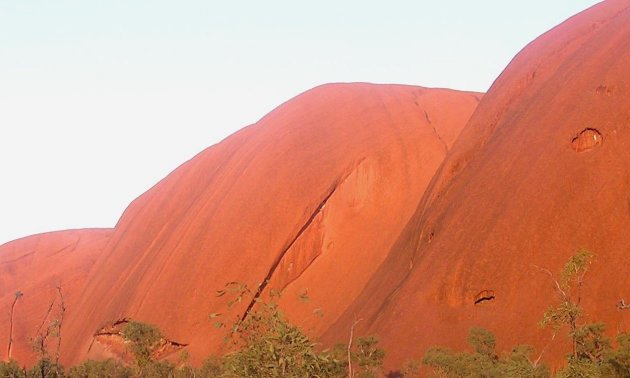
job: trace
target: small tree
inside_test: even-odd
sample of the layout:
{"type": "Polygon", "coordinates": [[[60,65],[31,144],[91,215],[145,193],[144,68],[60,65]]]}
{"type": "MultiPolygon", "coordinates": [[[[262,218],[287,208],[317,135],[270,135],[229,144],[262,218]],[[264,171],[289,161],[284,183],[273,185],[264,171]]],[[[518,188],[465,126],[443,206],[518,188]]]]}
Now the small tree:
{"type": "MultiPolygon", "coordinates": [[[[233,294],[235,298],[229,301],[230,306],[252,297],[256,305],[248,310],[243,316],[239,316],[232,326],[228,328],[227,341],[231,341],[234,351],[225,355],[221,361],[206,364],[205,369],[213,371],[220,377],[338,377],[343,371],[343,363],[327,351],[318,352],[316,343],[312,342],[298,327],[288,323],[274,301],[280,293],[272,292],[271,301],[263,301],[246,285],[233,282],[227,284],[225,289],[218,291],[217,295],[233,294]]],[[[227,326],[221,321],[215,320],[218,329],[227,326]]],[[[210,319],[218,319],[222,314],[210,314],[210,319]]]]}
{"type": "Polygon", "coordinates": [[[569,335],[572,340],[572,353],[574,358],[578,358],[578,333],[579,322],[583,315],[583,310],[580,306],[581,298],[581,290],[585,276],[592,261],[594,256],[591,252],[585,249],[581,249],[575,254],[571,256],[561,271],[560,280],[555,279],[552,273],[548,269],[538,268],[546,273],[552,278],[556,291],[559,296],[559,303],[551,306],[545,311],[540,325],[544,327],[549,326],[553,327],[555,331],[564,326],[569,326],[569,335]]]}
{"type": "Polygon", "coordinates": [[[382,376],[382,368],[385,352],[383,349],[378,347],[378,339],[374,336],[369,336],[365,337],[360,337],[357,341],[357,345],[352,354],[352,359],[356,361],[359,368],[358,371],[358,377],[365,378],[374,378],[378,376],[382,376]]]}
{"type": "Polygon", "coordinates": [[[145,367],[148,363],[152,361],[152,353],[159,343],[162,338],[160,330],[156,327],[150,324],[134,321],[129,321],[123,328],[121,332],[123,337],[129,344],[129,348],[136,360],[136,362],[140,368],[145,367]]]}
{"type": "Polygon", "coordinates": [[[623,333],[618,336],[618,348],[614,350],[609,339],[605,335],[605,325],[601,323],[583,323],[584,311],[580,305],[584,278],[595,255],[587,250],[583,249],[571,256],[561,271],[560,280],[555,279],[551,272],[545,269],[540,269],[551,276],[560,302],[551,306],[544,314],[541,323],[543,327],[552,326],[556,331],[563,327],[568,327],[568,335],[572,343],[572,353],[567,356],[568,364],[558,372],[558,377],[630,377],[630,339],[627,333],[623,333]]]}
{"type": "Polygon", "coordinates": [[[27,378],[64,378],[64,370],[62,366],[54,361],[48,357],[44,357],[39,359],[36,363],[27,373],[27,378]]]}
{"type": "Polygon", "coordinates": [[[60,377],[64,377],[64,371],[63,367],[59,362],[59,357],[61,341],[61,328],[63,324],[64,314],[66,310],[64,298],[60,286],[57,286],[57,295],[52,299],[43,319],[38,328],[35,336],[30,339],[32,348],[37,354],[39,358],[35,365],[26,373],[29,378],[43,378],[48,377],[53,378],[60,377]],[[53,355],[50,354],[49,347],[50,338],[57,338],[57,344],[53,355]],[[57,317],[54,317],[55,310],[57,307],[57,317]]]}

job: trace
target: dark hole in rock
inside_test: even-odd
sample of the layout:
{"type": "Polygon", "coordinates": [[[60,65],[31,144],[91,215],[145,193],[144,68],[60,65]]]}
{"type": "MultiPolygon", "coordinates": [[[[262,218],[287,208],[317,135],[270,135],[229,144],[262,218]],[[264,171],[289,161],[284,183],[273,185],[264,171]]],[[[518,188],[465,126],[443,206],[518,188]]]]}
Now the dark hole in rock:
{"type": "Polygon", "coordinates": [[[494,300],[495,298],[495,294],[493,290],[484,290],[480,292],[475,296],[474,303],[475,305],[481,303],[488,301],[494,300]]]}
{"type": "Polygon", "coordinates": [[[577,152],[581,152],[590,150],[601,145],[603,141],[603,138],[601,134],[597,129],[591,128],[586,128],[578,134],[573,138],[571,143],[573,149],[577,152]]]}

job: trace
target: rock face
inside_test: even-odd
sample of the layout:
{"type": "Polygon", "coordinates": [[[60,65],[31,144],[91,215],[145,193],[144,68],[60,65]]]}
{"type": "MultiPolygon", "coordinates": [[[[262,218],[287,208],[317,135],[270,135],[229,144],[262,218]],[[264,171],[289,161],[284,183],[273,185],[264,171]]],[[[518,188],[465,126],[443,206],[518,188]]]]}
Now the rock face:
{"type": "MultiPolygon", "coordinates": [[[[496,333],[501,347],[524,343],[534,344],[539,351],[550,342],[551,333],[537,327],[545,309],[557,300],[551,279],[536,266],[558,272],[567,258],[581,248],[587,248],[597,256],[586,278],[582,302],[590,321],[606,321],[611,334],[627,328],[630,314],[617,309],[618,300],[630,298],[630,252],[630,196],[630,2],[608,0],[572,18],[534,41],[518,54],[486,95],[449,153],[427,192],[395,246],[354,303],[326,333],[324,340],[333,341],[339,332],[346,332],[354,317],[363,318],[361,331],[380,335],[390,355],[392,366],[397,366],[412,353],[419,356],[431,345],[463,346],[470,326],[485,326],[496,333]]],[[[564,337],[556,337],[546,353],[546,359],[557,358],[570,349],[564,337]]]]}
{"type": "MultiPolygon", "coordinates": [[[[81,300],[68,315],[62,347],[62,362],[71,363],[86,357],[105,357],[116,348],[93,339],[94,334],[128,318],[155,323],[173,343],[186,346],[194,363],[222,347],[223,331],[216,331],[207,316],[213,312],[226,312],[227,300],[214,294],[228,282],[237,280],[255,288],[263,281],[265,291],[284,288],[288,308],[307,293],[311,300],[304,310],[310,315],[303,320],[316,336],[347,309],[382,262],[413,213],[434,174],[477,105],[480,94],[406,86],[358,84],[332,84],[313,89],[284,104],[258,122],[197,155],[132,203],[123,215],[88,278],[81,300]]],[[[243,313],[245,305],[233,311],[243,313]]]]}
{"type": "Polygon", "coordinates": [[[545,344],[548,359],[560,356],[568,347],[560,336],[550,345],[550,334],[536,327],[542,313],[555,299],[551,280],[539,267],[555,271],[579,248],[588,248],[598,255],[583,288],[583,303],[590,320],[604,320],[613,331],[627,329],[627,314],[614,305],[622,298],[629,300],[630,240],[630,160],[630,3],[610,0],[585,11],[538,38],[517,55],[478,106],[480,94],[397,85],[337,84],[319,87],[290,100],[262,119],[188,161],[130,205],[113,231],[81,231],[39,236],[4,245],[0,250],[0,335],[4,333],[16,289],[24,292],[15,309],[29,315],[14,325],[14,358],[26,360],[29,330],[37,329],[61,282],[68,301],[61,347],[62,363],[75,363],[87,357],[104,357],[124,353],[115,331],[130,318],[156,324],[165,334],[163,358],[185,347],[195,364],[207,354],[220,351],[224,332],[216,331],[207,315],[217,312],[239,317],[248,311],[249,301],[228,311],[226,298],[214,295],[226,282],[239,281],[267,293],[282,290],[281,305],[291,319],[328,344],[345,340],[352,324],[359,318],[357,334],[377,334],[388,351],[388,366],[399,367],[407,357],[420,357],[429,345],[462,347],[470,326],[485,326],[496,333],[501,347],[530,342],[540,350],[545,344]],[[27,269],[19,261],[34,259],[27,269]],[[84,237],[72,248],[79,234],[84,237]]]}
{"type": "MultiPolygon", "coordinates": [[[[87,229],[58,232],[33,236],[8,243],[0,247],[0,314],[0,356],[4,361],[10,357],[16,358],[23,363],[32,363],[35,358],[30,340],[44,333],[53,322],[61,320],[63,306],[68,311],[75,309],[89,270],[108,240],[112,230],[102,229],[87,229]]],[[[57,338],[51,336],[45,345],[52,356],[57,352],[57,338]]],[[[64,321],[63,330],[67,327],[64,321]]]]}

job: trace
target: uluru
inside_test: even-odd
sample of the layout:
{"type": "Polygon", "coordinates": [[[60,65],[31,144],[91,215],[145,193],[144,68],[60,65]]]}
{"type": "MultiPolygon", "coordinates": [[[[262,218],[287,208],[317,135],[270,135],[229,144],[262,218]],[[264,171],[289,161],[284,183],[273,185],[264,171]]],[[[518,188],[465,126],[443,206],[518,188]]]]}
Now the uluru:
{"type": "Polygon", "coordinates": [[[209,355],[219,356],[230,351],[214,316],[246,319],[261,303],[272,298],[285,317],[323,350],[365,335],[375,335],[384,353],[382,374],[404,376],[403,366],[436,345],[465,351],[468,332],[480,326],[496,335],[498,352],[510,351],[514,345],[528,344],[553,373],[566,364],[565,356],[577,347],[558,330],[540,326],[543,315],[558,299],[562,281],[557,273],[577,251],[589,251],[588,271],[578,278],[580,322],[603,322],[609,340],[628,333],[630,290],[630,100],[630,4],[625,0],[604,1],[566,20],[522,48],[486,93],[398,84],[336,83],[317,86],[283,103],[259,120],[198,153],[131,202],[113,228],[66,230],[25,237],[0,246],[0,359],[33,366],[39,357],[33,346],[48,330],[42,345],[66,367],[76,366],[87,360],[112,360],[132,364],[127,341],[120,337],[123,325],[137,320],[160,329],[162,340],[154,359],[177,363],[184,354],[188,365],[200,366],[209,355]],[[233,306],[222,293],[227,284],[241,283],[253,291],[233,306]]]}

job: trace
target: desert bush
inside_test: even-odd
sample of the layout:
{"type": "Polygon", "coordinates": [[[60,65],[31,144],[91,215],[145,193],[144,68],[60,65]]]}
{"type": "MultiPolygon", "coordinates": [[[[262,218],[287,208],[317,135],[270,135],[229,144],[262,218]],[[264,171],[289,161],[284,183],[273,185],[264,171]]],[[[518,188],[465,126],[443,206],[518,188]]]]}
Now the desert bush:
{"type": "Polygon", "coordinates": [[[238,349],[224,356],[220,365],[220,376],[231,377],[330,377],[342,376],[345,367],[342,361],[336,358],[327,351],[318,352],[315,344],[297,327],[287,322],[281,312],[274,303],[260,303],[258,308],[250,312],[247,317],[233,328],[232,339],[238,349]]]}
{"type": "Polygon", "coordinates": [[[612,377],[630,377],[630,333],[622,333],[616,337],[617,345],[616,349],[607,351],[605,358],[608,366],[605,369],[605,373],[612,377]]]}
{"type": "Polygon", "coordinates": [[[533,349],[528,346],[517,346],[509,354],[499,357],[495,351],[496,341],[495,336],[488,330],[481,328],[472,328],[468,338],[469,345],[473,348],[474,352],[456,352],[448,348],[434,347],[427,351],[422,362],[431,368],[435,377],[511,377],[515,378],[519,377],[540,378],[549,377],[549,370],[544,366],[532,363],[529,356],[533,349]]]}
{"type": "Polygon", "coordinates": [[[150,361],[141,368],[136,371],[136,376],[146,378],[161,378],[165,377],[172,378],[176,377],[177,371],[178,371],[173,364],[167,361],[150,361]]]}
{"type": "Polygon", "coordinates": [[[124,339],[129,342],[129,348],[136,360],[138,366],[143,367],[153,360],[151,354],[160,341],[162,337],[160,330],[156,327],[150,324],[134,321],[129,321],[123,328],[121,332],[124,339]]]}
{"type": "Polygon", "coordinates": [[[21,368],[16,360],[11,360],[7,362],[0,361],[0,377],[7,378],[26,378],[26,373],[25,369],[21,368]]]}
{"type": "Polygon", "coordinates": [[[77,366],[71,368],[65,377],[72,378],[99,378],[103,377],[114,378],[130,378],[134,376],[134,373],[132,369],[123,365],[120,361],[112,359],[109,359],[101,361],[88,360],[77,366]]]}
{"type": "Polygon", "coordinates": [[[615,378],[630,377],[630,334],[624,333],[617,336],[617,346],[615,349],[610,340],[604,335],[605,329],[605,325],[601,323],[587,324],[578,327],[572,336],[576,342],[576,355],[570,354],[567,357],[567,365],[558,372],[557,376],[561,378],[578,377],[590,378],[593,377],[608,377],[615,378]]]}
{"type": "Polygon", "coordinates": [[[301,329],[287,321],[275,302],[280,293],[271,291],[270,299],[266,301],[260,299],[258,293],[251,290],[244,284],[232,282],[227,284],[225,289],[218,291],[218,296],[229,294],[235,297],[228,302],[229,307],[246,299],[253,303],[242,317],[238,317],[232,326],[228,327],[221,321],[216,321],[220,314],[211,314],[210,318],[215,320],[218,327],[228,329],[227,341],[231,343],[234,351],[219,359],[210,360],[202,367],[207,371],[212,371],[219,377],[347,377],[352,370],[352,376],[368,378],[382,375],[382,365],[385,353],[378,345],[378,339],[374,336],[359,338],[355,345],[338,345],[331,349],[321,350],[320,346],[303,333],[301,329]],[[349,369],[352,364],[357,365],[356,369],[349,369]]]}
{"type": "Polygon", "coordinates": [[[555,286],[559,299],[558,303],[550,306],[543,315],[541,326],[545,327],[549,326],[553,327],[555,331],[567,326],[569,330],[568,335],[572,341],[572,349],[573,359],[578,359],[579,339],[580,334],[589,331],[591,327],[590,325],[580,325],[584,312],[580,305],[584,278],[594,257],[592,253],[585,249],[581,249],[569,258],[563,267],[559,280],[555,279],[553,274],[548,269],[541,269],[550,276],[555,286]],[[588,327],[583,329],[580,330],[581,327],[588,327]]]}
{"type": "Polygon", "coordinates": [[[385,351],[381,348],[378,347],[378,340],[375,336],[359,337],[356,346],[351,352],[351,357],[353,361],[358,367],[357,376],[363,378],[374,378],[383,375],[382,366],[385,355],[385,351]]]}
{"type": "Polygon", "coordinates": [[[205,378],[220,377],[223,368],[222,365],[222,359],[216,356],[210,356],[205,359],[201,367],[195,371],[196,377],[205,378]]]}
{"type": "Polygon", "coordinates": [[[544,313],[541,323],[543,327],[551,326],[556,331],[564,328],[568,330],[567,335],[572,344],[572,352],[567,357],[567,365],[558,372],[557,377],[630,377],[630,371],[627,357],[630,355],[630,345],[626,344],[625,334],[621,334],[618,339],[618,349],[614,350],[609,339],[605,335],[605,325],[601,323],[587,323],[583,321],[584,315],[584,309],[580,306],[582,294],[581,289],[583,285],[585,276],[594,258],[593,254],[589,250],[581,249],[569,258],[560,272],[560,277],[558,281],[548,270],[542,269],[552,278],[559,300],[544,313]]]}
{"type": "Polygon", "coordinates": [[[65,376],[63,366],[47,357],[44,357],[37,361],[35,365],[31,369],[27,371],[27,378],[62,378],[65,376]]]}

